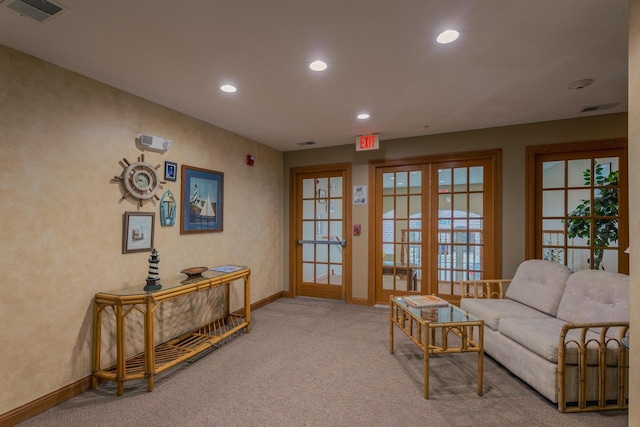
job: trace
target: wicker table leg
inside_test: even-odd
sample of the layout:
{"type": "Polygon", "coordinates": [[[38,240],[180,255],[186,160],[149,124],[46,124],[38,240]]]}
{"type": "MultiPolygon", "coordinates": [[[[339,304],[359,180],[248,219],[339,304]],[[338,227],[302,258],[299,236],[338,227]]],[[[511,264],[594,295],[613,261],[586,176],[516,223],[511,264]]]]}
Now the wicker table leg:
{"type": "Polygon", "coordinates": [[[484,320],[480,320],[480,324],[478,327],[478,344],[479,348],[478,355],[478,386],[477,384],[478,390],[478,395],[481,396],[483,395],[483,368],[484,350],[483,346],[484,324],[484,320]]]}
{"type": "Polygon", "coordinates": [[[389,346],[390,354],[394,354],[394,330],[393,332],[394,324],[394,315],[396,308],[395,309],[395,304],[393,301],[393,296],[390,297],[390,301],[389,308],[390,306],[389,317],[390,315],[389,322],[389,346]]]}
{"type": "Polygon", "coordinates": [[[122,396],[124,392],[124,378],[126,370],[125,365],[125,352],[124,348],[125,344],[124,331],[124,321],[121,301],[116,306],[116,329],[117,351],[117,366],[116,371],[117,393],[118,396],[122,396]]]}
{"type": "Polygon", "coordinates": [[[427,399],[429,398],[429,363],[430,351],[429,353],[430,345],[429,328],[428,326],[424,328],[424,338],[425,342],[424,353],[424,367],[423,365],[424,373],[424,398],[427,399]]]}

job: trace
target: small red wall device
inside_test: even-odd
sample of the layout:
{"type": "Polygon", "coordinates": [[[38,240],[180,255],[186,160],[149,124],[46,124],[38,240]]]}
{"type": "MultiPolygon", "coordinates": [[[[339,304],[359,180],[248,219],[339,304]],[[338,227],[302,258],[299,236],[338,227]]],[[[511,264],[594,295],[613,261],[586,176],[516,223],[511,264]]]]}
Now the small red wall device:
{"type": "Polygon", "coordinates": [[[253,166],[255,161],[255,157],[252,155],[247,155],[246,161],[248,166],[253,166]]]}

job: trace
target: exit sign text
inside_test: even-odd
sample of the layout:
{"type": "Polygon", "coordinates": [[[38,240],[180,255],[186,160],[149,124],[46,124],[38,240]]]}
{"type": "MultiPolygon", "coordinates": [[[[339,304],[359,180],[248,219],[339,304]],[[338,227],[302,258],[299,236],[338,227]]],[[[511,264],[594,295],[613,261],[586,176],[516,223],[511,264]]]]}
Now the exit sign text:
{"type": "Polygon", "coordinates": [[[373,150],[379,149],[379,134],[374,134],[372,135],[361,135],[356,138],[356,151],[360,151],[373,150]]]}

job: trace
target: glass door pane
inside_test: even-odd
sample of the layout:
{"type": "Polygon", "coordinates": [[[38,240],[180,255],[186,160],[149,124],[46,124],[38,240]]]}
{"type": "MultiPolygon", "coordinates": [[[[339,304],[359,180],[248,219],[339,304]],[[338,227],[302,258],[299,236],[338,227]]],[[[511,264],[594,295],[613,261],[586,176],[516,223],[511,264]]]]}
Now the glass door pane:
{"type": "Polygon", "coordinates": [[[380,177],[382,198],[381,221],[381,241],[379,257],[381,261],[381,281],[378,295],[381,291],[389,294],[408,293],[421,293],[422,273],[422,174],[421,165],[411,168],[391,168],[383,172],[380,177]]]}
{"type": "Polygon", "coordinates": [[[484,166],[462,166],[458,165],[454,167],[438,167],[436,171],[438,193],[436,206],[438,222],[437,227],[436,275],[437,279],[437,293],[448,295],[459,294],[459,290],[452,285],[463,280],[483,279],[484,211],[485,196],[484,194],[484,166]]]}

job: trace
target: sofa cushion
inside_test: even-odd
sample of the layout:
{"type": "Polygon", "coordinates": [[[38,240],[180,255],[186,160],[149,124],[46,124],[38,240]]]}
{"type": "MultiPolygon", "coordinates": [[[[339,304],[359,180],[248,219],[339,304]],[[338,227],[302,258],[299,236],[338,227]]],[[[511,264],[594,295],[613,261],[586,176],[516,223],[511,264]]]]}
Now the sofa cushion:
{"type": "Polygon", "coordinates": [[[559,304],[564,291],[566,282],[572,272],[569,268],[564,265],[542,260],[527,260],[520,264],[505,294],[505,298],[517,301],[548,314],[552,316],[556,316],[559,304]]]}
{"type": "MultiPolygon", "coordinates": [[[[578,323],[601,322],[629,322],[629,275],[597,270],[580,270],[570,276],[565,287],[565,292],[558,307],[557,317],[568,322],[578,323]]],[[[619,330],[612,328],[606,335],[618,339],[619,330]]]]}
{"type": "Polygon", "coordinates": [[[597,270],[579,270],[569,278],[557,312],[557,317],[567,321],[576,323],[597,322],[629,321],[629,276],[627,275],[597,270]]]}
{"type": "Polygon", "coordinates": [[[499,320],[504,317],[546,318],[548,315],[537,310],[522,304],[516,301],[507,299],[488,299],[462,298],[460,305],[461,309],[465,310],[472,314],[476,317],[484,320],[486,326],[494,330],[498,330],[499,326],[499,320]]]}
{"type": "Polygon", "coordinates": [[[547,360],[553,362],[557,362],[557,357],[558,341],[561,329],[565,322],[547,315],[545,319],[536,318],[535,320],[517,317],[503,318],[498,331],[503,335],[515,341],[524,347],[547,360]]]}
{"type": "MultiPolygon", "coordinates": [[[[501,319],[499,325],[499,332],[532,352],[553,363],[558,363],[558,348],[560,334],[565,321],[548,316],[544,318],[531,319],[514,317],[501,319]]],[[[598,357],[598,334],[588,331],[586,337],[587,342],[587,365],[597,365],[598,357]]],[[[612,366],[617,363],[617,350],[620,346],[615,340],[608,340],[607,363],[612,366]]],[[[567,364],[577,364],[577,345],[573,343],[566,346],[565,359],[567,364]]],[[[580,330],[570,330],[565,338],[565,342],[573,341],[580,342],[580,330]]]]}

